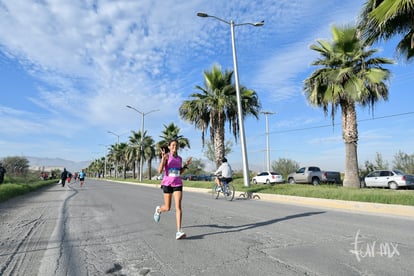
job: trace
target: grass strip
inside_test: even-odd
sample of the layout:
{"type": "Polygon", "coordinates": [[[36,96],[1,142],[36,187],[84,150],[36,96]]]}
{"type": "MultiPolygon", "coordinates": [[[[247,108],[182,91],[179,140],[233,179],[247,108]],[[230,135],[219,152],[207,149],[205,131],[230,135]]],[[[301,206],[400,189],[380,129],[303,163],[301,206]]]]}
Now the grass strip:
{"type": "Polygon", "coordinates": [[[39,180],[41,181],[37,181],[28,183],[9,183],[0,185],[0,202],[2,202],[14,197],[26,194],[27,193],[37,190],[45,186],[51,185],[52,184],[57,183],[57,180],[39,180]]]}
{"type": "MultiPolygon", "coordinates": [[[[303,184],[289,184],[263,185],[262,184],[256,185],[253,184],[249,187],[244,187],[242,179],[235,179],[233,183],[237,191],[257,193],[274,194],[303,197],[330,199],[352,201],[378,203],[388,204],[407,205],[414,206],[414,190],[394,190],[378,188],[366,188],[360,189],[348,188],[341,186],[325,184],[316,186],[303,184]]],[[[212,188],[214,183],[206,181],[184,181],[184,186],[198,188],[212,188]]],[[[159,185],[160,181],[145,181],[145,183],[153,183],[159,185]]],[[[130,179],[127,181],[136,181],[130,179]]]]}

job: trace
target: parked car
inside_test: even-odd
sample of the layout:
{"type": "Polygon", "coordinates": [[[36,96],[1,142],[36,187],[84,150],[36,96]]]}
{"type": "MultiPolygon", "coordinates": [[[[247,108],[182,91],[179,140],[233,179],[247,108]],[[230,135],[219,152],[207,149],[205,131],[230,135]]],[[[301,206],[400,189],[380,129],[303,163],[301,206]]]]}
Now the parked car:
{"type": "Polygon", "coordinates": [[[182,178],[184,180],[193,180],[191,181],[197,180],[197,176],[192,174],[186,174],[188,175],[183,175],[182,178]]]}
{"type": "Polygon", "coordinates": [[[270,184],[279,183],[283,183],[284,181],[283,177],[280,173],[274,172],[269,172],[265,171],[267,172],[262,172],[258,174],[252,178],[252,182],[255,184],[260,183],[270,184]]]}
{"type": "Polygon", "coordinates": [[[364,179],[363,186],[366,187],[387,187],[395,190],[401,187],[405,187],[414,186],[414,175],[407,174],[400,170],[377,170],[368,174],[364,179]]]}
{"type": "Polygon", "coordinates": [[[216,176],[212,175],[203,174],[198,176],[197,175],[197,180],[200,181],[214,181],[215,177],[216,176]]]}
{"type": "Polygon", "coordinates": [[[295,173],[291,173],[287,176],[287,180],[290,184],[301,183],[310,183],[314,185],[318,185],[320,183],[332,183],[341,184],[341,177],[340,172],[330,171],[323,171],[318,167],[314,166],[305,167],[299,168],[295,173]]]}
{"type": "Polygon", "coordinates": [[[163,178],[163,174],[159,174],[161,175],[156,175],[151,178],[153,180],[162,180],[163,178]]]}

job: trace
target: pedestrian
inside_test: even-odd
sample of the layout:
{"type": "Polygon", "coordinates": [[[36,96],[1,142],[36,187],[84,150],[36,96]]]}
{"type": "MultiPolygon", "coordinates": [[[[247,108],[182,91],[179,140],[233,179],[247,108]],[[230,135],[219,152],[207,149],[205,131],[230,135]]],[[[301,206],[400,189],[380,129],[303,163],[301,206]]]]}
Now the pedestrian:
{"type": "Polygon", "coordinates": [[[68,177],[68,173],[65,167],[63,171],[61,174],[61,181],[62,187],[65,187],[65,184],[68,177]]]}
{"type": "Polygon", "coordinates": [[[83,184],[84,184],[85,174],[84,170],[83,170],[79,173],[78,177],[79,177],[80,184],[80,188],[82,188],[83,184]]]}
{"type": "Polygon", "coordinates": [[[0,184],[2,184],[4,180],[4,176],[6,172],[6,170],[3,166],[1,162],[0,165],[0,184]]]}
{"type": "Polygon", "coordinates": [[[72,173],[71,172],[67,172],[67,176],[68,186],[71,181],[72,177],[72,173]]]}
{"type": "Polygon", "coordinates": [[[172,199],[174,197],[176,216],[176,225],[177,229],[176,236],[176,240],[185,238],[186,234],[182,230],[182,205],[181,207],[182,199],[183,183],[181,176],[184,171],[191,163],[192,158],[188,158],[184,166],[182,164],[182,158],[178,154],[178,144],[177,140],[173,140],[168,143],[168,148],[161,148],[161,161],[158,170],[159,175],[164,171],[164,175],[161,183],[161,187],[163,191],[164,204],[161,206],[156,206],[154,217],[155,222],[159,223],[161,213],[170,211],[172,199]]]}

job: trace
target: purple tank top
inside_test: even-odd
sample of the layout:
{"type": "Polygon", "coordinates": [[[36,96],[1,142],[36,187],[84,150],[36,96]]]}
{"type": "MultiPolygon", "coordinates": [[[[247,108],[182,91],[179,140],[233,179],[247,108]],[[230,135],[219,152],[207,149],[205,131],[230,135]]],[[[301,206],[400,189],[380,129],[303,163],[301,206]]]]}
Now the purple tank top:
{"type": "Polygon", "coordinates": [[[180,171],[182,167],[182,160],[180,156],[178,156],[174,157],[171,153],[168,153],[169,157],[168,161],[164,168],[164,176],[161,185],[165,186],[178,187],[183,185],[182,179],[181,178],[180,171]]]}

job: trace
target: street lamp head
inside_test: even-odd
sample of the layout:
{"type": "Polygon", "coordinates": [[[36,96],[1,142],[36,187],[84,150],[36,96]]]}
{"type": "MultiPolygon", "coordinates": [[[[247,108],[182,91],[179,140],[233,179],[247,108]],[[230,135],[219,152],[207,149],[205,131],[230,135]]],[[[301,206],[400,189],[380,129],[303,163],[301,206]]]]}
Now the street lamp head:
{"type": "Polygon", "coordinates": [[[204,18],[209,17],[214,18],[224,23],[234,26],[251,25],[251,26],[260,27],[264,25],[264,20],[263,20],[259,22],[252,23],[248,22],[249,23],[244,23],[234,24],[234,22],[232,21],[229,22],[223,19],[216,16],[207,14],[208,13],[199,12],[198,11],[197,16],[204,18]]]}
{"type": "Polygon", "coordinates": [[[198,11],[197,16],[202,17],[209,17],[209,15],[205,13],[199,12],[198,11]]]}
{"type": "Polygon", "coordinates": [[[263,20],[260,22],[253,23],[253,26],[258,27],[260,27],[264,25],[264,20],[263,20]]]}

